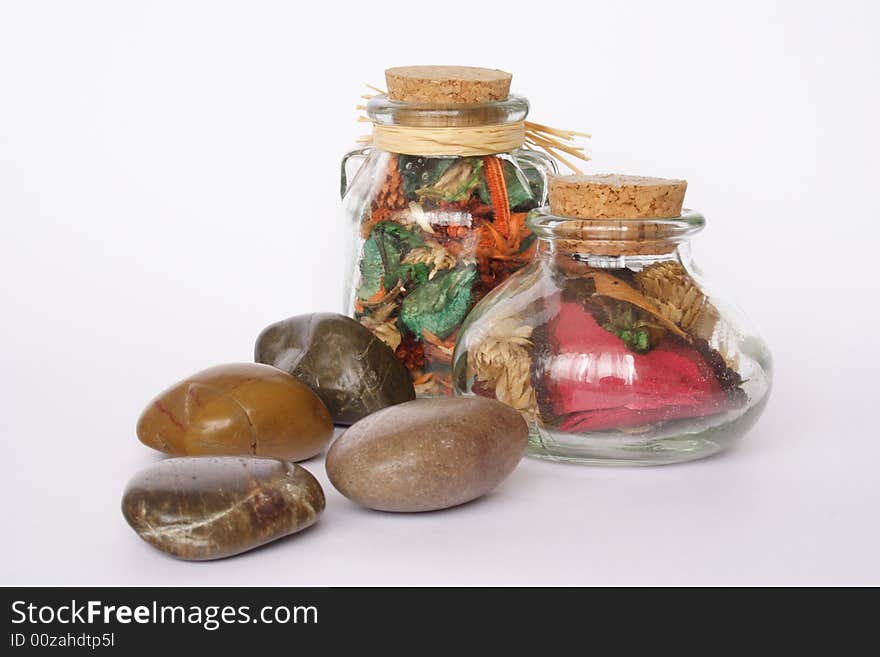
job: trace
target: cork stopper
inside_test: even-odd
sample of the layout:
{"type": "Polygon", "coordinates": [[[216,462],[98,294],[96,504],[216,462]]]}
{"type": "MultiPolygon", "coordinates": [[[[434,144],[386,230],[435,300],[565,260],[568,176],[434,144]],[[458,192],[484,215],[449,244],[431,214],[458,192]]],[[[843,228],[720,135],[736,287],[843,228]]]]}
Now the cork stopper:
{"type": "Polygon", "coordinates": [[[588,219],[597,218],[639,219],[644,218],[672,218],[680,215],[688,182],[680,180],[613,174],[595,175],[572,175],[551,178],[549,186],[550,208],[554,215],[588,219]]]}
{"type": "Polygon", "coordinates": [[[647,255],[672,253],[677,246],[677,227],[661,220],[680,217],[687,185],[686,181],[648,177],[613,174],[587,175],[553,176],[549,183],[550,212],[556,216],[573,218],[555,228],[558,263],[568,272],[575,274],[588,270],[590,266],[570,257],[574,254],[588,253],[605,256],[647,255]]]}
{"type": "Polygon", "coordinates": [[[387,69],[385,73],[389,99],[406,102],[430,104],[476,104],[506,99],[509,95],[512,74],[500,70],[474,67],[454,66],[408,66],[387,69]]]}

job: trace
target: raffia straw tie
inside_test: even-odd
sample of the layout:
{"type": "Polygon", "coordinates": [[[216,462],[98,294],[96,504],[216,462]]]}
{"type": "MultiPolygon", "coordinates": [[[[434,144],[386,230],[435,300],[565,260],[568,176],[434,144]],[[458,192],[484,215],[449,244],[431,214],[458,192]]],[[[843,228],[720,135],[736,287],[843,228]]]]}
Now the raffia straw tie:
{"type": "Polygon", "coordinates": [[[385,151],[409,155],[438,156],[445,155],[468,156],[479,156],[506,152],[523,146],[526,138],[525,122],[507,124],[458,127],[416,127],[373,124],[372,142],[375,147],[385,151]]]}

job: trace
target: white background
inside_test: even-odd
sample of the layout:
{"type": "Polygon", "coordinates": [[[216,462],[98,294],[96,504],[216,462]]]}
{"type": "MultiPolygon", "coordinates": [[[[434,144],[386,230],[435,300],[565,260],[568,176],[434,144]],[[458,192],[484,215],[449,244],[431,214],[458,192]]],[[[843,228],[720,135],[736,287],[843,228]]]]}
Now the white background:
{"type": "Polygon", "coordinates": [[[880,584],[880,319],[877,284],[880,15],[877,2],[457,2],[52,2],[0,1],[0,383],[2,584],[880,584]],[[364,130],[353,109],[366,82],[382,85],[384,67],[417,63],[472,64],[513,71],[515,90],[531,98],[533,120],[593,132],[591,170],[688,178],[688,205],[704,212],[710,225],[693,245],[698,262],[757,322],[774,351],[777,376],[769,407],[757,427],[731,452],[694,464],[646,469],[601,469],[526,461],[492,496],[454,510],[420,515],[381,514],[356,508],[327,485],[321,458],[305,464],[325,485],[329,505],[317,527],[236,559],[197,564],[174,561],[148,547],[126,526],[118,507],[130,475],[160,458],[135,439],[135,419],[152,395],[190,373],[218,363],[250,360],[254,339],[263,326],[289,315],[340,308],[344,226],[338,212],[338,160],[364,130]]]}

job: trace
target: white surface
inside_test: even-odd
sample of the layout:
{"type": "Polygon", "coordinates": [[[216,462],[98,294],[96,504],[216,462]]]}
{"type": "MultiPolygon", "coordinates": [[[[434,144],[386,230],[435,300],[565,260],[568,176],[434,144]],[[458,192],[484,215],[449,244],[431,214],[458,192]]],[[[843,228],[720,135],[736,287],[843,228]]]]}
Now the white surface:
{"type": "MultiPolygon", "coordinates": [[[[6,451],[0,484],[3,509],[1,584],[245,584],[586,583],[880,584],[880,448],[878,266],[878,10],[875,2],[583,3],[443,2],[330,3],[246,2],[3,2],[0,6],[0,342],[2,349],[0,428],[6,451]],[[756,429],[728,454],[698,463],[649,469],[600,469],[526,461],[491,497],[457,509],[424,515],[389,515],[360,510],[326,486],[329,507],[319,525],[306,533],[232,560],[199,564],[179,563],[152,550],[129,530],[118,509],[128,476],[159,458],[134,437],[135,419],[152,395],[187,374],[218,363],[250,359],[253,340],[263,326],[291,314],[338,308],[343,258],[337,200],[339,158],[361,132],[353,108],[365,82],[381,84],[385,66],[435,62],[497,66],[514,72],[514,89],[531,97],[534,120],[594,132],[592,170],[688,178],[688,205],[706,213],[710,226],[694,243],[697,260],[757,321],[775,352],[776,383],[769,407],[756,429]]],[[[306,465],[327,484],[320,459],[306,465]]]]}

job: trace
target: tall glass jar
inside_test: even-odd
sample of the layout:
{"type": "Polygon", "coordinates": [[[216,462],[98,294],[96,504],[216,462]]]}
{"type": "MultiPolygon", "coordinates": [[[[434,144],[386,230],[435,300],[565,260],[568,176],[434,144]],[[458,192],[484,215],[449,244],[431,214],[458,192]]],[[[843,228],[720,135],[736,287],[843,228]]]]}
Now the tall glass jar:
{"type": "Polygon", "coordinates": [[[492,289],[532,259],[536,240],[525,224],[527,212],[545,203],[547,176],[556,170],[552,159],[536,151],[523,149],[524,121],[530,105],[524,97],[506,94],[500,99],[467,104],[454,97],[448,103],[396,100],[382,94],[371,99],[365,109],[374,127],[372,146],[347,154],[342,165],[342,192],[350,233],[350,257],[346,283],[348,312],[389,345],[412,374],[417,393],[423,396],[452,395],[451,360],[460,325],[471,308],[492,289]]]}
{"type": "Polygon", "coordinates": [[[521,411],[531,425],[529,453],[543,458],[606,464],[658,464],[696,459],[718,452],[747,431],[762,412],[771,388],[771,358],[767,346],[740,312],[709,288],[691,257],[689,239],[704,227],[704,217],[693,210],[682,210],[678,216],[662,218],[576,218],[552,214],[547,207],[531,212],[528,223],[539,242],[534,261],[481,301],[463,325],[454,357],[455,392],[495,397],[521,411]]]}

